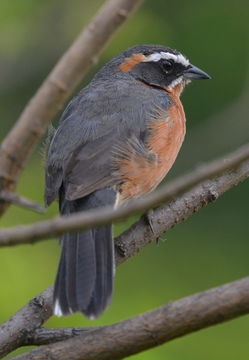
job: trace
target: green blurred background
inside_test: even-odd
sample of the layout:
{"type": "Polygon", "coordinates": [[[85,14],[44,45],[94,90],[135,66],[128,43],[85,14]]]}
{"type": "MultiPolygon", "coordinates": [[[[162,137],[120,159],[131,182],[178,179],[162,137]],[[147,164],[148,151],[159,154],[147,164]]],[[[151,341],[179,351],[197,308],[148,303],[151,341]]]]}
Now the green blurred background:
{"type": "MultiPolygon", "coordinates": [[[[173,177],[193,168],[199,163],[220,155],[248,141],[249,135],[248,107],[249,101],[249,49],[248,28],[249,2],[241,0],[200,1],[194,0],[167,1],[163,0],[152,1],[148,0],[114,37],[101,56],[99,64],[91,70],[81,86],[88,82],[101,65],[127,47],[141,43],[156,43],[170,46],[184,52],[194,64],[208,72],[213,77],[212,81],[192,83],[184,93],[183,100],[187,117],[188,129],[186,140],[178,159],[168,178],[173,177]]],[[[249,247],[248,239],[249,231],[248,200],[249,182],[247,181],[228,192],[219,200],[163,236],[159,246],[152,244],[118,269],[117,273],[113,303],[99,320],[91,322],[79,315],[62,318],[52,317],[46,325],[51,327],[103,325],[118,321],[157,307],[165,303],[248,275],[249,271],[248,253],[249,247]]],[[[4,137],[15,122],[23,108],[41,82],[75,37],[103,2],[99,0],[42,0],[0,0],[0,107],[1,115],[0,138],[4,137]]],[[[38,244],[1,249],[0,254],[1,291],[0,296],[0,322],[4,321],[32,298],[54,281],[60,250],[56,240],[49,240],[38,244]]],[[[167,359],[172,360],[228,360],[249,358],[249,317],[245,316],[231,322],[204,330],[135,356],[134,360],[167,359]]],[[[41,144],[28,163],[20,182],[17,192],[42,204],[44,181],[41,144]]],[[[58,213],[56,203],[42,216],[12,206],[1,220],[1,228],[46,219],[58,213]]],[[[116,234],[122,231],[131,222],[115,225],[116,234]]]]}

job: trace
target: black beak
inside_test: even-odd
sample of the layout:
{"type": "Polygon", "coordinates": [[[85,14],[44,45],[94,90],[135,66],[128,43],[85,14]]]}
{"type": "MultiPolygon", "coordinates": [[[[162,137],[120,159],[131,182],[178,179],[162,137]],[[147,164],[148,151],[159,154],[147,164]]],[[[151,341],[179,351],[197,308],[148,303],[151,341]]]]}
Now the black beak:
{"type": "Polygon", "coordinates": [[[186,79],[211,79],[211,77],[206,73],[202,70],[195,66],[191,64],[189,68],[183,73],[183,77],[186,79]]]}

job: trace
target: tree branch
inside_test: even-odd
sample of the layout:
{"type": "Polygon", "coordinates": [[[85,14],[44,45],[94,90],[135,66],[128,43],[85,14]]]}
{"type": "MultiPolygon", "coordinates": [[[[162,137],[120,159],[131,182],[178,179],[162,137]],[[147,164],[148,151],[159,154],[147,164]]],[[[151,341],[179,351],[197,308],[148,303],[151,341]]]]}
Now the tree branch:
{"type": "MultiPolygon", "coordinates": [[[[156,310],[116,324],[99,328],[40,329],[40,326],[52,315],[51,299],[52,287],[47,289],[0,327],[0,354],[6,354],[15,348],[27,344],[42,344],[66,339],[75,335],[79,337],[64,342],[34,350],[15,359],[23,359],[68,359],[120,359],[186,334],[249,312],[249,277],[239,281],[176,301],[156,310]]],[[[141,0],[110,0],[76,41],[52,72],[22,114],[19,121],[0,147],[0,190],[4,190],[0,199],[0,214],[4,212],[7,202],[21,202],[22,198],[6,198],[10,191],[14,191],[17,180],[27,158],[37,141],[43,134],[48,123],[67,97],[78,83],[91,64],[96,61],[96,57],[114,30],[118,27],[141,0]]],[[[116,240],[118,253],[116,262],[121,263],[162,233],[212,201],[227,190],[249,176],[249,150],[248,146],[236,157],[224,164],[212,164],[214,168],[203,167],[194,173],[195,178],[190,174],[175,182],[170,183],[167,188],[147,198],[115,211],[107,210],[97,213],[98,220],[100,225],[158,205],[158,204],[184,192],[190,188],[205,180],[229,169],[231,171],[223,174],[211,181],[206,181],[169,204],[156,209],[150,219],[154,232],[143,217],[116,240]]],[[[63,218],[47,222],[47,232],[44,236],[41,228],[45,222],[38,224],[36,229],[38,237],[31,233],[28,243],[45,236],[54,236],[66,231],[81,229],[81,226],[70,228],[76,224],[76,219],[63,218]],[[60,227],[63,219],[69,228],[60,227]]],[[[18,240],[13,240],[10,229],[2,232],[3,246],[18,243],[24,243],[24,232],[18,240]]],[[[85,223],[84,228],[96,225],[96,214],[88,212],[83,219],[85,223]]]]}
{"type": "MultiPolygon", "coordinates": [[[[35,145],[39,139],[45,132],[47,126],[52,118],[61,107],[66,99],[81,80],[91,65],[97,61],[97,57],[113,34],[124,22],[131,14],[141,2],[143,0],[108,0],[89,24],[67,51],[46,79],[26,107],[20,117],[17,123],[3,142],[0,149],[0,191],[14,192],[16,183],[27,158],[31,153],[35,145]]],[[[0,203],[0,215],[6,210],[7,203],[2,201],[0,203]]]]}
{"type": "MultiPolygon", "coordinates": [[[[30,225],[24,225],[0,231],[0,246],[9,246],[18,244],[31,243],[51,237],[59,235],[68,231],[82,230],[93,226],[106,224],[116,220],[120,220],[131,215],[148,210],[180,194],[204,180],[213,177],[222,172],[236,168],[244,161],[249,163],[249,144],[244,146],[230,154],[216,160],[200,167],[194,171],[176,179],[146,197],[131,201],[129,205],[115,209],[107,207],[103,209],[91,210],[87,212],[80,213],[65,217],[58,217],[52,220],[43,221],[30,225]]],[[[245,175],[243,171],[241,175],[244,179],[245,175]]]]}
{"type": "Polygon", "coordinates": [[[29,209],[35,211],[39,213],[44,213],[45,211],[45,209],[39,205],[39,204],[28,199],[15,193],[5,192],[0,192],[0,201],[2,201],[14,204],[19,206],[23,208],[29,209]]]}
{"type": "MultiPolygon", "coordinates": [[[[117,265],[121,264],[149,243],[169,229],[173,227],[216,199],[226,191],[237,184],[249,175],[249,160],[240,165],[237,169],[221,175],[213,180],[207,181],[197,186],[173,201],[154,210],[153,214],[150,220],[152,224],[154,232],[151,231],[151,227],[146,219],[143,217],[122,234],[115,240],[116,245],[116,261],[117,265]]],[[[42,325],[52,314],[52,286],[41,294],[43,301],[39,302],[40,306],[34,306],[37,302],[35,298],[9,320],[0,327],[0,356],[3,356],[25,343],[27,338],[32,338],[34,331],[42,325]]]]}
{"type": "Polygon", "coordinates": [[[44,346],[14,358],[16,360],[31,359],[64,360],[96,360],[121,359],[193,332],[240,316],[249,313],[249,277],[241,280],[208,290],[167,304],[155,310],[115,324],[98,329],[90,332],[86,335],[81,335],[62,342],[58,342],[52,345],[44,346]]]}
{"type": "Polygon", "coordinates": [[[51,317],[52,313],[52,308],[51,303],[53,286],[44,291],[39,295],[33,299],[24,307],[4,323],[0,327],[0,357],[2,357],[9,353],[15,349],[23,345],[24,341],[33,331],[41,326],[47,320],[51,317]]]}
{"type": "Polygon", "coordinates": [[[189,217],[217,199],[227,191],[249,177],[249,161],[245,161],[235,170],[222,174],[214,179],[206,181],[196,186],[172,201],[155,209],[151,214],[148,214],[149,220],[143,217],[120,235],[115,242],[117,251],[119,255],[118,260],[119,263],[125,261],[161,235],[185,220],[189,217]],[[153,232],[151,231],[151,227],[153,228],[153,232]]]}
{"type": "Polygon", "coordinates": [[[43,345],[57,342],[66,340],[76,336],[83,335],[88,335],[90,332],[95,331],[99,329],[104,327],[105,326],[100,327],[96,327],[92,326],[94,327],[88,327],[66,328],[39,328],[34,331],[31,335],[27,336],[24,343],[23,344],[24,346],[31,345],[43,345]]]}

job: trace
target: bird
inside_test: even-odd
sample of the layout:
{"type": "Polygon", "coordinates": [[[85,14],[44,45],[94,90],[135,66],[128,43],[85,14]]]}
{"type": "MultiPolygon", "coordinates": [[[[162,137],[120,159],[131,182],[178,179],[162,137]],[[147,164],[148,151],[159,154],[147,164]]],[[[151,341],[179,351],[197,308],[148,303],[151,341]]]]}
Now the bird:
{"type": "MultiPolygon", "coordinates": [[[[180,96],[185,86],[194,79],[211,79],[207,73],[190,63],[189,59],[183,54],[166,46],[145,44],[131,47],[112,59],[97,72],[90,83],[79,92],[68,104],[50,141],[45,164],[45,202],[48,207],[55,199],[59,199],[59,212],[63,216],[110,206],[114,208],[152,191],[163,180],[175,161],[184,139],[186,130],[184,111],[180,96]]],[[[114,245],[111,223],[102,226],[81,231],[69,232],[59,237],[62,248],[53,294],[54,314],[60,316],[80,312],[90,319],[97,319],[112,301],[115,268],[114,245]]]]}

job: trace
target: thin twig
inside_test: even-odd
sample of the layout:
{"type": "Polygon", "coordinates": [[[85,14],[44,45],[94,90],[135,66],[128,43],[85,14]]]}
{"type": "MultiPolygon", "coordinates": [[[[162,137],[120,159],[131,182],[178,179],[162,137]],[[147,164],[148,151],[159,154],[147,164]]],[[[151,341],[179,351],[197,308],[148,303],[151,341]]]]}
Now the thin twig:
{"type": "MultiPolygon", "coordinates": [[[[89,24],[79,36],[60,60],[23,111],[17,123],[3,142],[0,149],[0,191],[14,192],[17,181],[25,163],[39,139],[45,132],[47,126],[53,117],[63,105],[65,101],[82,79],[84,74],[88,71],[89,67],[96,62],[98,56],[114,33],[140,4],[142,0],[108,0],[89,24]]],[[[0,215],[4,212],[7,204],[3,200],[0,204],[0,215]]]]}
{"type": "MultiPolygon", "coordinates": [[[[121,264],[144,247],[166,231],[178,224],[216,199],[225,192],[249,176],[249,160],[234,170],[219,176],[213,180],[207,181],[197,186],[168,204],[160,207],[155,210],[151,219],[150,218],[154,230],[152,233],[150,224],[143,217],[117,238],[115,242],[117,245],[116,250],[116,261],[117,265],[121,264]]],[[[34,331],[42,325],[52,315],[52,286],[43,292],[38,298],[43,300],[37,302],[36,298],[26,305],[9,320],[0,327],[0,356],[4,356],[15,349],[24,344],[27,338],[31,338],[34,331]],[[39,302],[39,306],[35,305],[39,302]]]]}
{"type": "Polygon", "coordinates": [[[44,213],[45,211],[45,209],[39,205],[39,204],[28,199],[15,193],[5,192],[0,192],[0,201],[3,201],[17,205],[23,208],[29,209],[39,213],[44,213]]]}
{"type": "Polygon", "coordinates": [[[0,231],[0,246],[8,246],[27,243],[31,243],[46,239],[70,231],[82,230],[93,226],[106,224],[106,223],[119,220],[137,213],[146,211],[163,203],[180,194],[204,180],[215,176],[223,172],[238,167],[244,161],[249,158],[249,145],[244,145],[239,149],[221,158],[215,160],[205,165],[200,166],[196,170],[191,172],[172,181],[153,193],[143,198],[132,201],[125,207],[120,207],[115,209],[107,207],[103,209],[91,210],[86,212],[80,213],[65,217],[58,217],[54,219],[40,222],[30,225],[24,225],[0,231]]]}
{"type": "Polygon", "coordinates": [[[14,358],[16,360],[30,359],[43,360],[94,360],[121,359],[185,335],[216,324],[224,322],[245,314],[249,314],[249,277],[240,280],[169,303],[162,307],[127,320],[89,332],[87,335],[80,335],[65,341],[46,346],[41,347],[14,358]]]}

